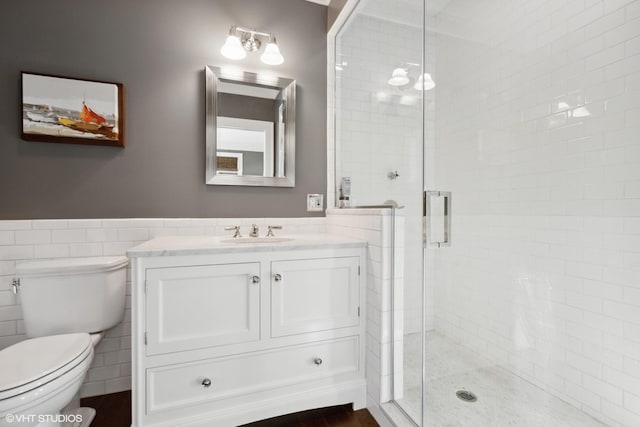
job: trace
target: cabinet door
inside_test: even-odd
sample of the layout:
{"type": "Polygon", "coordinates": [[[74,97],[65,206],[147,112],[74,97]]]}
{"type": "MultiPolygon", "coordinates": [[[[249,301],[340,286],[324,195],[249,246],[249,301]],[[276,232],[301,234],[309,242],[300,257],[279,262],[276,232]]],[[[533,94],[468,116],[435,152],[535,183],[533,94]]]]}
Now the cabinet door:
{"type": "Polygon", "coordinates": [[[148,392],[147,405],[148,413],[245,395],[274,389],[292,384],[321,379],[356,372],[359,364],[358,337],[349,337],[343,339],[319,342],[300,346],[292,346],[213,359],[207,359],[181,364],[151,368],[146,371],[146,382],[148,392]]]}
{"type": "Polygon", "coordinates": [[[276,337],[353,326],[359,325],[359,257],[343,257],[339,258],[311,259],[271,262],[271,336],[276,337]]]}
{"type": "Polygon", "coordinates": [[[146,309],[147,355],[151,355],[200,348],[259,340],[260,263],[232,264],[180,267],[150,269],[146,270],[147,286],[146,309]]]}

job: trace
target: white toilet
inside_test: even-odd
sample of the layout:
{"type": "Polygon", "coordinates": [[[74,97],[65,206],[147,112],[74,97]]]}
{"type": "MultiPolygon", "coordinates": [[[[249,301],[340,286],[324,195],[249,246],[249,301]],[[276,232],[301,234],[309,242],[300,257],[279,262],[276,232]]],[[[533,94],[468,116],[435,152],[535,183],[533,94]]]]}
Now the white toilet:
{"type": "Polygon", "coordinates": [[[62,426],[61,421],[74,421],[73,416],[61,416],[60,412],[76,395],[93,360],[95,346],[102,337],[102,333],[121,322],[124,315],[126,288],[126,267],[129,260],[125,257],[88,257],[19,263],[16,268],[19,281],[16,285],[21,302],[26,336],[30,338],[0,351],[0,426],[26,427],[31,426],[45,427],[62,426]]]}

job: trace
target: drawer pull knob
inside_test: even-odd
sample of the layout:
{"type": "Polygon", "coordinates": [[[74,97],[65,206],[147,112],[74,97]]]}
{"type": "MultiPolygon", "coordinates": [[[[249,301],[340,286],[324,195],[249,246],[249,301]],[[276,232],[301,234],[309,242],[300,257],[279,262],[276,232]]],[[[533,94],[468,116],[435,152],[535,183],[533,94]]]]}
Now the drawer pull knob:
{"type": "Polygon", "coordinates": [[[254,284],[259,284],[260,282],[260,277],[256,275],[252,275],[254,276],[251,276],[251,282],[254,284]]]}
{"type": "Polygon", "coordinates": [[[282,279],[282,278],[281,274],[276,274],[274,275],[274,279],[276,282],[280,282],[282,279]]]}
{"type": "Polygon", "coordinates": [[[210,387],[212,383],[211,379],[207,378],[206,378],[202,380],[202,383],[201,383],[204,388],[206,388],[210,387]]]}
{"type": "Polygon", "coordinates": [[[314,358],[313,362],[318,366],[320,366],[323,362],[323,360],[321,358],[317,357],[315,358],[314,358]]]}

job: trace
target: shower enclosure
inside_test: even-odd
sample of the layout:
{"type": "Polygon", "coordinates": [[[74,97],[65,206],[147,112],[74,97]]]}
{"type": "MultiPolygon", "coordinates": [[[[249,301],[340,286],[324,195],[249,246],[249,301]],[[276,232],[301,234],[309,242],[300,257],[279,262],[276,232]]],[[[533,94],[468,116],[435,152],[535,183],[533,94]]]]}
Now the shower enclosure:
{"type": "Polygon", "coordinates": [[[391,404],[419,426],[640,426],[640,0],[359,0],[335,39],[335,178],[338,186],[342,177],[351,177],[351,204],[357,206],[396,202],[391,285],[393,293],[393,382],[391,404]]]}

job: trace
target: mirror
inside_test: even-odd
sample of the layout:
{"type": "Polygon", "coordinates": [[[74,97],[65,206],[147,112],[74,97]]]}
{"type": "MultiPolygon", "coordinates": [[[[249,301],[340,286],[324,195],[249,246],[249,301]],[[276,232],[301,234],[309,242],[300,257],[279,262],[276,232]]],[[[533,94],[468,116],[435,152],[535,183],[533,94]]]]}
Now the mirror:
{"type": "Polygon", "coordinates": [[[272,78],[248,72],[234,72],[207,65],[205,69],[206,81],[206,184],[219,185],[293,187],[295,182],[295,80],[278,77],[272,78]]]}

